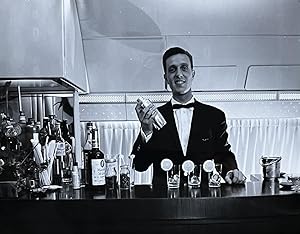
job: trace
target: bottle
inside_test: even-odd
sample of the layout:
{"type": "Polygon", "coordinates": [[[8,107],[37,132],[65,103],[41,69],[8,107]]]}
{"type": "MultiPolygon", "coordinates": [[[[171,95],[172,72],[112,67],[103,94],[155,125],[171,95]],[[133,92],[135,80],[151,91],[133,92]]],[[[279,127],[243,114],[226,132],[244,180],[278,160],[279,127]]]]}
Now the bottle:
{"type": "Polygon", "coordinates": [[[34,124],[32,127],[32,136],[30,140],[28,141],[30,141],[31,153],[32,151],[31,156],[35,162],[35,160],[36,160],[34,155],[34,151],[37,146],[38,146],[39,142],[39,132],[40,130],[38,125],[34,124]]]}
{"type": "Polygon", "coordinates": [[[28,142],[26,136],[27,138],[26,133],[26,118],[24,112],[20,111],[19,119],[18,124],[21,128],[21,133],[18,137],[18,139],[21,145],[21,149],[26,151],[28,150],[27,146],[28,148],[28,142]]]}
{"type": "Polygon", "coordinates": [[[130,171],[128,165],[123,165],[121,166],[120,175],[120,189],[129,189],[130,187],[130,171]]]}
{"type": "MultiPolygon", "coordinates": [[[[70,173],[73,166],[73,162],[75,162],[76,161],[74,157],[75,157],[75,140],[74,136],[71,135],[68,123],[67,124],[67,119],[64,119],[61,123],[61,135],[65,142],[66,152],[66,157],[65,161],[68,162],[69,168],[70,169],[69,171],[70,173]]],[[[80,170],[79,175],[80,177],[81,172],[80,170]]],[[[73,175],[69,175],[70,177],[73,175]]],[[[77,165],[78,167],[78,164],[77,165]]]]}
{"type": "Polygon", "coordinates": [[[33,141],[38,143],[39,141],[38,142],[39,138],[39,135],[40,129],[39,125],[35,124],[34,124],[32,128],[32,137],[33,141]]]}
{"type": "Polygon", "coordinates": [[[106,190],[112,190],[117,189],[117,169],[116,171],[117,164],[116,159],[110,158],[112,159],[108,159],[104,162],[106,162],[106,170],[105,174],[106,186],[106,190]]]}
{"type": "Polygon", "coordinates": [[[26,122],[26,117],[24,113],[25,112],[20,111],[19,118],[19,124],[24,124],[25,126],[26,122]]]}
{"type": "MultiPolygon", "coordinates": [[[[62,178],[62,182],[64,183],[68,183],[72,182],[72,175],[71,171],[72,165],[72,157],[69,156],[71,150],[70,149],[66,150],[66,143],[62,136],[61,131],[60,123],[56,121],[56,158],[60,159],[61,163],[62,178]]],[[[68,147],[70,147],[69,145],[68,143],[68,147]]]]}
{"type": "MultiPolygon", "coordinates": [[[[153,118],[154,118],[154,122],[153,124],[156,129],[159,130],[167,123],[162,114],[157,110],[156,110],[155,114],[153,118]]],[[[142,97],[140,97],[136,100],[142,103],[142,107],[144,108],[152,104],[153,103],[149,100],[142,97]]]]}
{"type": "Polygon", "coordinates": [[[61,123],[61,128],[62,136],[66,142],[67,140],[67,142],[72,145],[72,141],[70,132],[68,122],[67,124],[67,119],[64,119],[61,123]]]}
{"type": "Polygon", "coordinates": [[[53,133],[51,134],[50,134],[52,138],[50,140],[54,139],[55,135],[54,137],[56,129],[56,121],[55,117],[57,116],[53,115],[49,114],[51,115],[48,115],[48,118],[49,120],[47,124],[49,129],[50,129],[50,133],[53,133]]]}
{"type": "Polygon", "coordinates": [[[25,140],[23,144],[24,150],[28,152],[31,151],[31,144],[30,140],[34,138],[33,137],[34,131],[36,131],[35,124],[34,120],[32,118],[28,118],[28,120],[26,124],[24,133],[22,134],[25,136],[25,140]]]}
{"type": "Polygon", "coordinates": [[[80,189],[80,179],[79,175],[78,166],[77,162],[74,162],[73,166],[72,175],[72,181],[73,189],[80,189]]]}
{"type": "Polygon", "coordinates": [[[99,145],[98,130],[95,125],[94,127],[93,125],[92,136],[92,149],[88,155],[88,165],[87,169],[88,173],[88,187],[93,190],[102,191],[100,192],[105,192],[105,168],[106,166],[103,152],[99,149],[99,145]]]}
{"type": "Polygon", "coordinates": [[[84,145],[83,150],[85,153],[89,153],[92,149],[92,134],[93,124],[92,122],[88,122],[87,125],[86,140],[85,144],[84,145]]]}
{"type": "Polygon", "coordinates": [[[87,171],[88,163],[88,156],[92,149],[92,134],[93,124],[92,122],[88,122],[87,125],[86,137],[86,141],[83,147],[82,154],[82,161],[81,176],[82,174],[81,180],[82,186],[85,186],[87,184],[88,176],[88,169],[87,171]]]}
{"type": "Polygon", "coordinates": [[[64,155],[65,157],[65,142],[63,138],[62,139],[60,124],[58,121],[56,124],[56,148],[57,146],[56,151],[56,157],[63,158],[64,155]]]}
{"type": "Polygon", "coordinates": [[[50,141],[50,137],[52,139],[53,137],[50,125],[50,121],[48,117],[44,117],[43,120],[43,125],[41,129],[40,128],[39,137],[39,141],[43,147],[44,144],[45,146],[46,140],[47,135],[48,137],[48,141],[50,141]]]}
{"type": "MultiPolygon", "coordinates": [[[[62,185],[63,171],[63,158],[65,154],[65,145],[61,136],[59,127],[59,123],[57,123],[55,131],[56,131],[56,154],[53,162],[53,166],[52,173],[53,177],[52,184],[58,185],[62,185]]],[[[45,126],[44,123],[43,125],[45,126]]],[[[44,127],[43,128],[44,130],[44,127]]]]}
{"type": "Polygon", "coordinates": [[[52,184],[57,185],[62,185],[62,179],[63,175],[62,168],[62,163],[61,158],[56,158],[58,157],[54,158],[52,170],[52,184]]]}

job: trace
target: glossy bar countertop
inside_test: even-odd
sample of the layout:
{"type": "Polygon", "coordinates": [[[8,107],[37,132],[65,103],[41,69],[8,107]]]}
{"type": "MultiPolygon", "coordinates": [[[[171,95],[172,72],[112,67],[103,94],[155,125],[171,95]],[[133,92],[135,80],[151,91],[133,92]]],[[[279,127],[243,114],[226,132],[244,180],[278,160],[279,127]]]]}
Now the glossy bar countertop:
{"type": "Polygon", "coordinates": [[[168,189],[165,184],[158,187],[153,187],[149,185],[137,185],[127,190],[117,188],[113,190],[107,190],[104,192],[99,192],[83,188],[74,190],[71,185],[65,184],[62,189],[58,189],[54,191],[49,191],[35,195],[20,197],[20,199],[29,199],[58,200],[79,199],[87,200],[102,199],[140,199],[144,198],[151,199],[164,199],[187,198],[211,198],[218,197],[222,198],[229,197],[244,197],[278,195],[286,195],[297,194],[296,192],[284,189],[280,184],[279,181],[269,180],[262,180],[264,181],[248,182],[243,185],[232,185],[224,184],[219,188],[210,188],[204,184],[199,188],[191,188],[185,185],[181,185],[180,189],[168,189]]]}
{"type": "Polygon", "coordinates": [[[20,228],[28,233],[136,233],[224,233],[225,230],[232,233],[239,229],[244,233],[288,233],[287,229],[300,220],[300,193],[283,190],[279,181],[270,180],[266,181],[250,181],[243,185],[232,185],[222,184],[221,188],[209,188],[204,185],[197,189],[193,189],[183,186],[179,189],[167,189],[165,184],[155,188],[148,185],[136,185],[132,190],[112,190],[101,193],[94,192],[84,188],[73,190],[71,185],[66,185],[61,189],[38,194],[30,193],[17,197],[0,198],[0,219],[2,223],[1,233],[16,233],[20,228]]]}
{"type": "Polygon", "coordinates": [[[72,184],[65,184],[59,189],[51,190],[49,189],[38,192],[26,192],[18,195],[13,189],[14,184],[7,184],[6,187],[0,185],[0,199],[35,200],[68,200],[72,199],[79,200],[119,199],[141,199],[145,198],[150,199],[164,199],[187,198],[213,198],[220,197],[218,198],[235,197],[255,197],[275,195],[287,195],[298,194],[295,192],[282,186],[280,180],[263,180],[261,181],[249,181],[242,185],[234,185],[222,184],[220,188],[210,188],[205,184],[202,183],[200,188],[191,188],[186,185],[187,184],[181,185],[179,189],[168,189],[166,185],[164,184],[154,187],[150,185],[136,185],[128,189],[121,189],[117,187],[112,190],[105,190],[105,192],[99,192],[83,187],[79,189],[73,189],[72,184]]]}

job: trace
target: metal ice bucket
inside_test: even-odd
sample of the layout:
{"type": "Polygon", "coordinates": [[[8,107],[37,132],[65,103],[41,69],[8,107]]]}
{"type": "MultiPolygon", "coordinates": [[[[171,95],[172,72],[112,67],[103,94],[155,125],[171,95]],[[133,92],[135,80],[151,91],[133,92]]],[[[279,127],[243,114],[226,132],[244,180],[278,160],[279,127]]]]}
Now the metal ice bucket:
{"type": "Polygon", "coordinates": [[[262,156],[259,162],[263,169],[263,177],[266,178],[279,178],[280,176],[280,165],[281,157],[279,156],[262,156]]]}

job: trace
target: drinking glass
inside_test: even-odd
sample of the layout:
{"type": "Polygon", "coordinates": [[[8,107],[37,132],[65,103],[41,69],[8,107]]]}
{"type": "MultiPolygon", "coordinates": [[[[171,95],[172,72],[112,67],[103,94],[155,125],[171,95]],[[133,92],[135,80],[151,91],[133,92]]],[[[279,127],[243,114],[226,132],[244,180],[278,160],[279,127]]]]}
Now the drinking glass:
{"type": "Polygon", "coordinates": [[[209,187],[209,196],[212,197],[221,197],[222,196],[221,193],[221,188],[219,187],[209,187]]]}
{"type": "Polygon", "coordinates": [[[215,171],[209,173],[208,176],[209,183],[209,187],[221,187],[221,180],[222,168],[222,164],[220,163],[216,163],[215,166],[215,171]],[[214,172],[216,171],[217,173],[214,172]]]}
{"type": "Polygon", "coordinates": [[[188,186],[191,186],[189,187],[195,188],[200,187],[201,181],[202,165],[203,164],[198,164],[200,165],[195,165],[193,171],[191,171],[188,175],[188,186]]]}
{"type": "Polygon", "coordinates": [[[179,165],[173,165],[171,169],[168,171],[167,172],[167,184],[168,188],[179,188],[180,184],[180,174],[181,166],[179,165]]]}
{"type": "Polygon", "coordinates": [[[201,197],[201,189],[198,187],[194,188],[196,187],[192,187],[190,186],[189,185],[188,190],[189,197],[194,198],[201,197]]]}
{"type": "Polygon", "coordinates": [[[167,197],[170,198],[179,198],[180,194],[179,188],[168,188],[167,193],[167,197]]]}

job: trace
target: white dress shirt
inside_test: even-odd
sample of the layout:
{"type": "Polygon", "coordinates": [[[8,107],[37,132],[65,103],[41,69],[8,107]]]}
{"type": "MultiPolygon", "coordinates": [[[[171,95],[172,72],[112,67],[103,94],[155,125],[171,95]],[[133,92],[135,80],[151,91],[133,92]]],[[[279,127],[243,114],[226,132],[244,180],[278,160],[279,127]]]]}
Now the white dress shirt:
{"type": "MultiPolygon", "coordinates": [[[[191,125],[193,114],[194,107],[189,107],[191,108],[187,108],[173,109],[174,117],[181,145],[184,155],[185,157],[186,155],[189,140],[191,125]]],[[[194,98],[193,98],[189,101],[186,103],[180,103],[176,101],[176,100],[172,98],[171,101],[172,105],[177,104],[181,104],[185,105],[190,103],[194,103],[194,98]]]]}
{"type": "MultiPolygon", "coordinates": [[[[176,125],[179,138],[180,142],[183,152],[184,156],[186,156],[187,148],[190,134],[191,124],[193,115],[193,111],[194,109],[192,106],[191,108],[187,108],[173,109],[173,112],[176,125]]],[[[171,102],[172,105],[177,104],[181,104],[186,105],[184,104],[194,103],[194,98],[193,98],[189,101],[186,103],[180,103],[175,100],[172,97],[171,102]]],[[[152,135],[153,134],[150,134],[146,136],[142,130],[141,131],[142,137],[146,143],[147,142],[149,141],[152,135]]]]}

